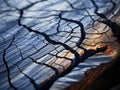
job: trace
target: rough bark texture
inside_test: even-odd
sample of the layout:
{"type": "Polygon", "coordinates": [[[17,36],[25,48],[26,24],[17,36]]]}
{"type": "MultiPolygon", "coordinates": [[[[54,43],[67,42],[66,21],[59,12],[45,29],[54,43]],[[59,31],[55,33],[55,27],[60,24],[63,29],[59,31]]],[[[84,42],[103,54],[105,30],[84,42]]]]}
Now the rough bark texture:
{"type": "Polygon", "coordinates": [[[117,57],[115,58],[110,62],[106,64],[103,64],[96,68],[92,69],[85,73],[84,79],[80,81],[81,82],[75,84],[68,88],[68,90],[118,90],[120,89],[119,84],[120,86],[120,57],[117,57]]]}

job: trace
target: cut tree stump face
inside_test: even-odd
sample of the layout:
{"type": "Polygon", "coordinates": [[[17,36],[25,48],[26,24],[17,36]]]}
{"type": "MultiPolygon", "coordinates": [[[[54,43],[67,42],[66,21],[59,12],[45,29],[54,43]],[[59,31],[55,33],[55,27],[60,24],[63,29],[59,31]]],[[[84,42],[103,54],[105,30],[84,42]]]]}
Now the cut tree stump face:
{"type": "MultiPolygon", "coordinates": [[[[16,89],[21,90],[21,89],[26,90],[43,90],[51,88],[51,90],[56,89],[57,85],[61,89],[65,88],[75,82],[81,80],[85,72],[89,69],[97,66],[103,63],[109,62],[112,58],[98,52],[105,52],[106,49],[105,46],[113,47],[117,44],[116,39],[118,37],[113,37],[114,33],[112,28],[107,24],[102,21],[107,21],[114,22],[119,26],[119,8],[120,0],[0,0],[0,9],[1,7],[0,14],[0,90],[16,89]],[[67,79],[65,75],[72,76],[67,79]],[[104,59],[103,62],[100,58],[104,59]],[[96,55],[92,57],[92,55],[96,55]],[[86,58],[91,57],[88,59],[86,58]]],[[[117,46],[111,50],[112,56],[116,55],[118,50],[117,46]]],[[[108,55],[109,51],[109,47],[106,52],[108,55]]]]}

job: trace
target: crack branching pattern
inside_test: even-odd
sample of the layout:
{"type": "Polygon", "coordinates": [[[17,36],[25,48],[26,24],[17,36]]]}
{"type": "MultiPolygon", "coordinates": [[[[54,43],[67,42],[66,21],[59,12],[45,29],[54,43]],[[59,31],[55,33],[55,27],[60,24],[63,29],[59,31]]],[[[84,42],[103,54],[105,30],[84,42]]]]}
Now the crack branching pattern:
{"type": "Polygon", "coordinates": [[[80,0],[82,1],[76,0],[73,1],[69,0],[34,0],[36,1],[28,0],[1,0],[0,3],[1,3],[0,18],[1,18],[0,23],[0,62],[0,89],[3,90],[11,89],[18,90],[16,89],[43,90],[48,90],[58,78],[63,77],[67,74],[71,72],[79,63],[84,62],[87,58],[92,56],[99,52],[104,52],[108,46],[98,47],[98,44],[108,43],[114,43],[114,39],[112,41],[109,35],[111,27],[114,36],[118,38],[119,43],[119,36],[120,36],[116,27],[120,27],[117,21],[111,21],[109,17],[113,17],[117,14],[119,4],[119,0],[105,0],[107,1],[101,0],[100,1],[94,0],[80,0]],[[95,47],[95,49],[90,50],[85,47],[95,47]],[[100,41],[105,37],[104,41],[100,41]]]}

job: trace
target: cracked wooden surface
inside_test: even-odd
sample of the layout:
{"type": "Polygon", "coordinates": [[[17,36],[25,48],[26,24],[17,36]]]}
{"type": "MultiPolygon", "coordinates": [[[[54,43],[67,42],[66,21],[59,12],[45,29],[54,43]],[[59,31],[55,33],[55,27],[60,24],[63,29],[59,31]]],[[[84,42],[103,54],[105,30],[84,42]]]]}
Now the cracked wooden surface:
{"type": "MultiPolygon", "coordinates": [[[[111,38],[112,37],[110,27],[112,30],[112,27],[104,22],[104,20],[108,20],[110,23],[110,17],[114,17],[119,9],[119,0],[108,0],[104,1],[102,0],[98,1],[94,0],[87,1],[83,0],[81,2],[77,0],[72,1],[70,0],[34,0],[36,1],[28,0],[1,0],[0,3],[1,3],[0,18],[1,18],[0,23],[0,65],[0,88],[5,90],[10,89],[17,89],[19,90],[24,89],[35,90],[33,89],[39,90],[37,89],[44,90],[50,87],[53,89],[58,89],[55,87],[59,87],[61,89],[65,88],[75,82],[79,81],[83,76],[85,71],[91,68],[110,61],[111,57],[102,55],[104,54],[98,54],[101,56],[96,55],[95,54],[105,50],[106,49],[105,45],[109,45],[115,42],[115,39],[111,38]],[[61,85],[65,86],[62,88],[61,85]],[[92,58],[87,59],[88,57],[92,58]],[[91,57],[93,55],[96,56],[91,57]],[[68,77],[64,76],[67,75],[68,77]],[[77,77],[76,75],[77,72],[77,77]]],[[[117,20],[114,21],[117,22],[117,20]]],[[[113,35],[118,36],[119,35],[113,35]]]]}

